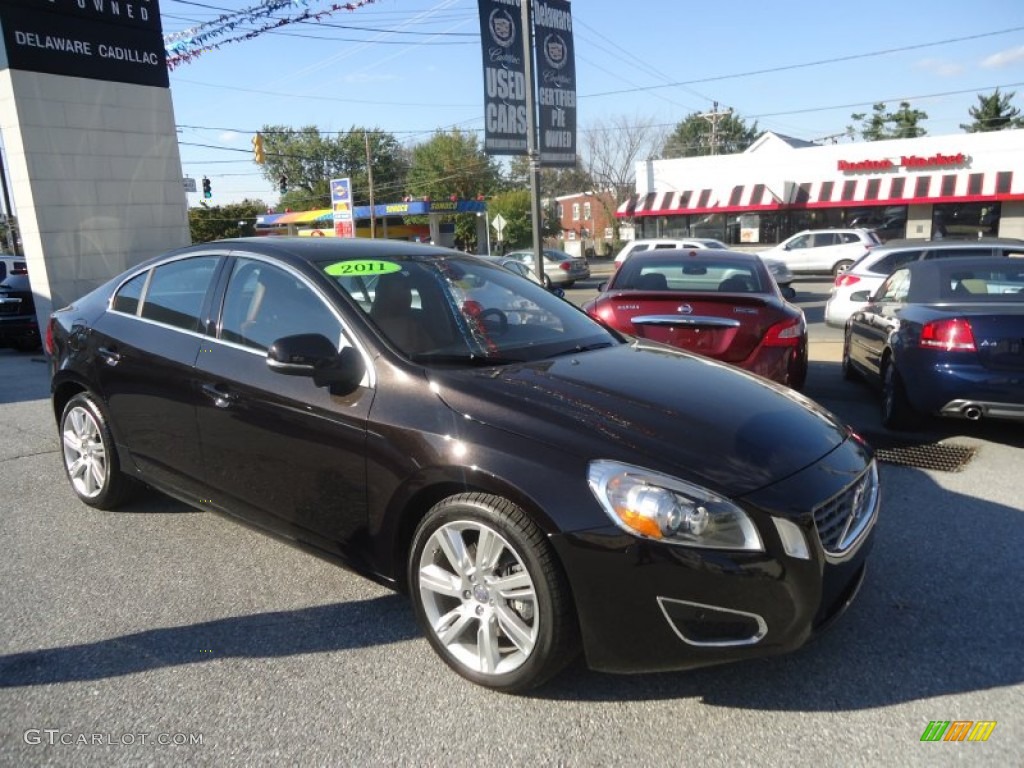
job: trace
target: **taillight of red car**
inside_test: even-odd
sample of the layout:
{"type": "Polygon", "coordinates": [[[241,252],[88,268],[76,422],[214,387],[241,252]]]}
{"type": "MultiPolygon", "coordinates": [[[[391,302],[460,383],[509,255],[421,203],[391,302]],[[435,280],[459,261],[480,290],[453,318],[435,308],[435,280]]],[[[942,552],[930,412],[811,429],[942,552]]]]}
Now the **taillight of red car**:
{"type": "Polygon", "coordinates": [[[44,339],[44,348],[48,356],[53,357],[55,349],[54,338],[54,329],[55,319],[51,318],[47,324],[44,339]]]}
{"type": "Polygon", "coordinates": [[[839,288],[855,285],[856,283],[860,282],[860,278],[857,276],[845,273],[841,273],[834,279],[834,287],[839,288]]]}
{"type": "Polygon", "coordinates": [[[952,318],[928,322],[922,328],[918,347],[948,351],[974,352],[977,350],[972,328],[968,320],[963,318],[952,318]]]}
{"type": "Polygon", "coordinates": [[[797,318],[784,321],[771,326],[765,334],[763,345],[767,347],[783,347],[798,346],[805,333],[805,325],[802,318],[797,318]]]}

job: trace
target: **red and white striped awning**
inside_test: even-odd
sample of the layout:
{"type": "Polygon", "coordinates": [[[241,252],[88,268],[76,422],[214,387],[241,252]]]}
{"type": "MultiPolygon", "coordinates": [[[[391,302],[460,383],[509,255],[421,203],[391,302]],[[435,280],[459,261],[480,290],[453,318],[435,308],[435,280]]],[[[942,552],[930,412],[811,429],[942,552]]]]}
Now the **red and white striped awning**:
{"type": "Polygon", "coordinates": [[[619,218],[695,214],[768,211],[783,208],[818,208],[872,205],[899,205],[1008,200],[1024,200],[1024,173],[1015,180],[1013,171],[990,173],[961,173],[905,174],[881,177],[855,177],[804,183],[785,182],[781,188],[772,189],[766,184],[736,185],[730,188],[659,192],[633,196],[618,207],[615,215],[619,218]]]}

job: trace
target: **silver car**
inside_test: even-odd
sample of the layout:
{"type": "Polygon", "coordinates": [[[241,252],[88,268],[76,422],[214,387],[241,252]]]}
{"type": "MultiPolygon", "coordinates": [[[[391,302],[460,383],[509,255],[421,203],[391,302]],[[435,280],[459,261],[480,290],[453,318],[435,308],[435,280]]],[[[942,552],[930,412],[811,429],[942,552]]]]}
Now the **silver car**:
{"type": "MultiPolygon", "coordinates": [[[[590,275],[590,268],[585,258],[574,256],[558,249],[544,248],[543,252],[544,262],[544,273],[542,277],[542,281],[545,287],[558,286],[564,288],[569,288],[578,280],[588,279],[590,275]]],[[[518,260],[526,264],[532,269],[534,265],[534,253],[531,249],[508,252],[504,257],[518,260]]]]}

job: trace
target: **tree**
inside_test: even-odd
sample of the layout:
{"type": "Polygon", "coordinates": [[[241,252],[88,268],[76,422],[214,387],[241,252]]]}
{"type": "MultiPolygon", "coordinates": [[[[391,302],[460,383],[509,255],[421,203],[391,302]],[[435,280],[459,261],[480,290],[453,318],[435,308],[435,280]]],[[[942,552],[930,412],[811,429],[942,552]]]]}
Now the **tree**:
{"type": "MultiPolygon", "coordinates": [[[[473,199],[481,195],[489,195],[501,189],[501,168],[482,151],[476,135],[454,129],[446,132],[437,131],[432,138],[412,148],[410,154],[410,166],[407,178],[407,190],[413,197],[446,200],[450,198],[473,199]]],[[[476,241],[476,214],[453,214],[456,243],[471,243],[476,241]]],[[[417,221],[423,217],[410,217],[409,221],[417,221]]]]}
{"type": "Polygon", "coordinates": [[[208,242],[224,238],[247,236],[254,234],[255,218],[265,213],[267,206],[263,201],[246,199],[240,203],[230,204],[222,206],[207,206],[202,204],[198,207],[190,208],[188,212],[191,237],[193,243],[208,242]]]}
{"type": "Polygon", "coordinates": [[[745,120],[731,111],[725,112],[716,112],[717,117],[693,113],[684,118],[667,138],[661,152],[663,158],[673,158],[740,153],[749,147],[761,133],[756,122],[748,126],[745,120]]]}
{"type": "Polygon", "coordinates": [[[1010,104],[1016,92],[1002,94],[997,87],[995,92],[987,96],[980,94],[976,95],[980,104],[969,109],[969,113],[973,120],[971,124],[961,124],[960,128],[970,133],[998,131],[1010,128],[1017,128],[1024,127],[1024,117],[1020,117],[1020,110],[1010,104]]]}
{"type": "MultiPolygon", "coordinates": [[[[860,135],[866,141],[875,141],[891,139],[912,138],[923,136],[928,132],[917,124],[921,121],[929,118],[926,112],[911,108],[909,102],[904,101],[900,103],[898,112],[888,112],[885,102],[874,103],[870,117],[865,113],[855,113],[850,116],[853,120],[861,122],[860,135]]],[[[852,126],[848,126],[847,132],[852,138],[858,131],[852,126]]]]}
{"type": "MultiPolygon", "coordinates": [[[[594,180],[586,169],[583,159],[577,155],[577,163],[575,167],[541,168],[540,177],[541,195],[546,198],[592,191],[595,187],[594,180]]],[[[525,156],[516,156],[510,161],[508,176],[509,185],[514,189],[529,188],[529,159],[525,156]]]]}
{"type": "Polygon", "coordinates": [[[404,189],[409,158],[393,135],[374,128],[353,127],[335,136],[324,135],[313,125],[294,130],[285,126],[265,125],[262,130],[266,161],[261,167],[264,177],[279,190],[282,179],[286,179],[287,191],[281,195],[280,205],[295,210],[312,210],[330,207],[330,179],[347,177],[351,179],[354,205],[368,205],[370,196],[367,162],[367,143],[372,169],[375,202],[399,197],[404,189]]]}
{"type": "Polygon", "coordinates": [[[502,241],[507,248],[532,247],[532,220],[530,191],[525,189],[518,189],[499,193],[491,198],[488,203],[488,210],[491,219],[500,214],[506,221],[502,234],[502,241]]]}

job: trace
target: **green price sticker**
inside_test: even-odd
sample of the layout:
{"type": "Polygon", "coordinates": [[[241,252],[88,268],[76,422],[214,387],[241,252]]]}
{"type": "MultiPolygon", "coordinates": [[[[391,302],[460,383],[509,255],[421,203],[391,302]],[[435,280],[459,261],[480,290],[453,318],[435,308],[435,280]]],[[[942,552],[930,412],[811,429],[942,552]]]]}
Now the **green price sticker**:
{"type": "Polygon", "coordinates": [[[343,276],[362,276],[381,275],[401,271],[401,265],[393,262],[374,260],[352,260],[335,263],[327,266],[324,270],[328,275],[336,277],[343,276]]]}

